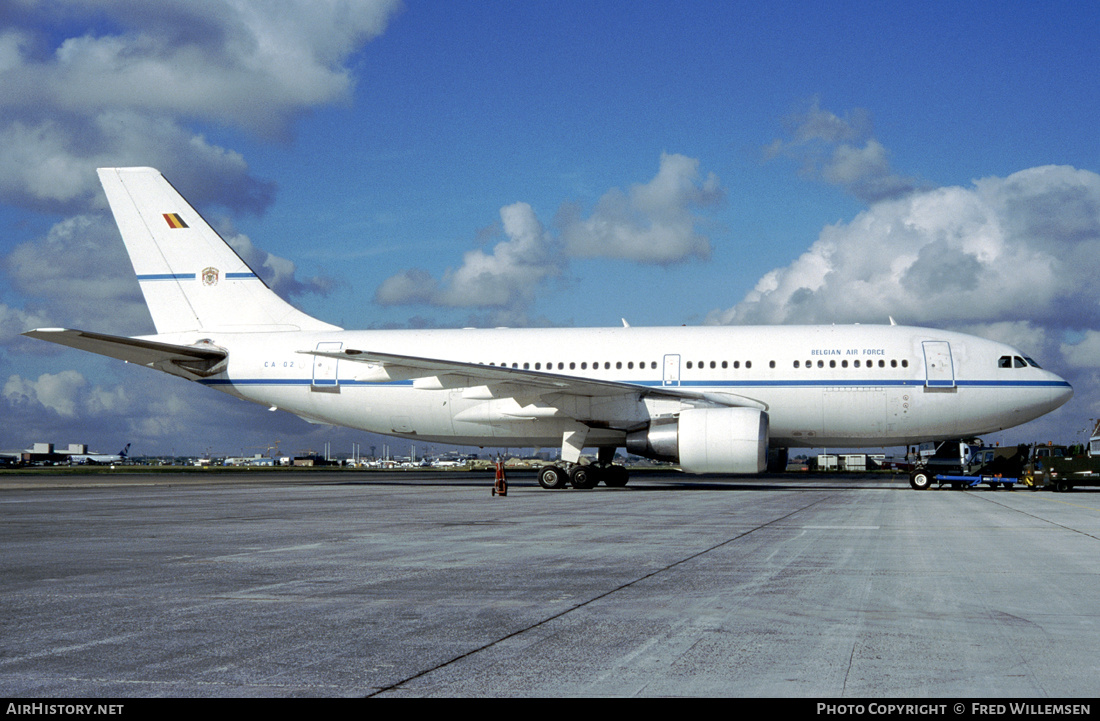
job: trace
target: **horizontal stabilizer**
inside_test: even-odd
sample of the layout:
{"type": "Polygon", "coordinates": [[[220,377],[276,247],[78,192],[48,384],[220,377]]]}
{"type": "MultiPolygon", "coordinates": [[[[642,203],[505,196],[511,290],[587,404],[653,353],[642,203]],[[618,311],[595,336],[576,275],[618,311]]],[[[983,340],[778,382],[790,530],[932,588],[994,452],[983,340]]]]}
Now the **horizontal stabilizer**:
{"type": "Polygon", "coordinates": [[[170,367],[182,368],[192,374],[204,377],[221,371],[228,356],[228,351],[208,343],[202,343],[186,346],[144,339],[110,335],[72,329],[54,328],[45,328],[26,331],[23,335],[94,353],[140,365],[154,367],[171,372],[170,367]]]}

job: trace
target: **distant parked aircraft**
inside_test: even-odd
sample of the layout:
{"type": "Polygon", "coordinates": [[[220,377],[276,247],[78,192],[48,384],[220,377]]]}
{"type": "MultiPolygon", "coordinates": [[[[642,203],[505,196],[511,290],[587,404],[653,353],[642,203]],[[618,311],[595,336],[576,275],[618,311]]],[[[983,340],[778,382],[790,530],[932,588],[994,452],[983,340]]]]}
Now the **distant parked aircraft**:
{"type": "Polygon", "coordinates": [[[118,463],[127,458],[131,444],[127,443],[125,447],[116,454],[86,454],[82,453],[76,454],[69,454],[69,462],[75,464],[107,464],[118,463]]]}

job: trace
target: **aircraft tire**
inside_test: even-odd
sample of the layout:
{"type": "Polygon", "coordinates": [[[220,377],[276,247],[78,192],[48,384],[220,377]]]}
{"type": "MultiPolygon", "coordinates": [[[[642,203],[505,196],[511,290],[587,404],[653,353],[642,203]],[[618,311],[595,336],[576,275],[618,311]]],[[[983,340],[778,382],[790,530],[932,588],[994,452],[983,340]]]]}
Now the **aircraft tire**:
{"type": "Polygon", "coordinates": [[[932,484],[933,478],[927,471],[917,471],[910,475],[910,484],[913,489],[918,490],[927,490],[932,484]]]}
{"type": "Polygon", "coordinates": [[[586,466],[578,465],[570,471],[570,481],[573,488],[585,490],[593,488],[598,484],[599,480],[598,474],[590,468],[586,466]]]}
{"type": "Polygon", "coordinates": [[[626,468],[622,466],[609,466],[603,480],[606,486],[611,487],[625,487],[629,480],[629,474],[626,468]]]}
{"type": "Polygon", "coordinates": [[[564,470],[557,466],[545,466],[539,472],[537,477],[539,485],[545,489],[552,490],[565,488],[568,483],[568,477],[564,470]]]}

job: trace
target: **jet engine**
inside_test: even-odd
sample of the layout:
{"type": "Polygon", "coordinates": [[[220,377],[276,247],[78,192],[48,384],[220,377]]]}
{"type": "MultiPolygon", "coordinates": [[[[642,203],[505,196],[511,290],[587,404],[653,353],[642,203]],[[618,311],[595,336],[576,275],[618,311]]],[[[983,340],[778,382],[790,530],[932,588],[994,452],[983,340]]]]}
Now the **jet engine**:
{"type": "Polygon", "coordinates": [[[711,473],[759,473],[765,470],[767,463],[769,423],[767,414],[759,409],[737,407],[731,408],[693,409],[682,411],[677,418],[654,419],[648,428],[629,433],[626,442],[628,452],[650,458],[678,463],[685,472],[694,474],[711,473]]]}

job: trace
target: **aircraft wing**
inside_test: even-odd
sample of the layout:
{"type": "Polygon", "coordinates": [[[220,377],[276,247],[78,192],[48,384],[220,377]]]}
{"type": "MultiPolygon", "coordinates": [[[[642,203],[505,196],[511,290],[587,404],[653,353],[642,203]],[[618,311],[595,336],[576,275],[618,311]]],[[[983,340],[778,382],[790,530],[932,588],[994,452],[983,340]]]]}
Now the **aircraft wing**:
{"type": "Polygon", "coordinates": [[[109,335],[72,329],[54,328],[44,328],[27,331],[23,335],[137,364],[164,369],[168,365],[178,366],[198,375],[208,375],[219,371],[217,367],[228,357],[228,351],[212,345],[196,345],[186,346],[143,339],[109,335]]]}
{"type": "Polygon", "coordinates": [[[483,387],[487,398],[513,397],[518,400],[554,394],[593,397],[631,396],[689,400],[715,406],[767,408],[765,404],[748,397],[727,393],[700,392],[673,386],[654,386],[565,375],[548,372],[394,354],[382,352],[348,349],[340,351],[303,350],[299,353],[367,364],[366,372],[357,376],[358,380],[370,381],[413,380],[416,387],[433,389],[483,387]]]}

